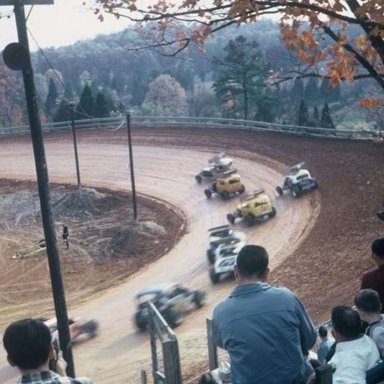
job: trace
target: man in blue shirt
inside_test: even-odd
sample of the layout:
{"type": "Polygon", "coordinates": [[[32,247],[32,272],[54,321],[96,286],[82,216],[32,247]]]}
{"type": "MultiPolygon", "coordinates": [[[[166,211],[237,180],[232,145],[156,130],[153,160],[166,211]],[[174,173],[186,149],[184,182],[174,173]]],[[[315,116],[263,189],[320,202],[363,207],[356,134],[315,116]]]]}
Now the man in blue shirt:
{"type": "Polygon", "coordinates": [[[216,345],[228,351],[230,358],[233,384],[292,384],[305,383],[314,372],[305,356],[309,350],[316,342],[316,331],[313,324],[300,300],[289,289],[273,287],[266,283],[269,271],[268,267],[269,259],[267,251],[262,247],[254,245],[246,245],[241,250],[238,255],[235,267],[235,276],[238,284],[229,297],[216,307],[213,314],[213,337],[216,345]]]}

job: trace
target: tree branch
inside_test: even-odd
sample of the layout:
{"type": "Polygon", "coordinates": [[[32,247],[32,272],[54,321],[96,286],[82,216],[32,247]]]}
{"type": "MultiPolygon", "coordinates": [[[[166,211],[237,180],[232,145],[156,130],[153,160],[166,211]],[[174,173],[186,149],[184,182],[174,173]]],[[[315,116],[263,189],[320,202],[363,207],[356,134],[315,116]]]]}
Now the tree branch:
{"type": "MultiPolygon", "coordinates": [[[[347,43],[342,44],[342,45],[345,50],[353,54],[356,59],[381,86],[384,90],[384,80],[383,76],[379,75],[375,68],[361,55],[349,44],[347,43]]],[[[321,27],[328,36],[332,38],[335,42],[339,42],[340,40],[339,36],[334,33],[331,28],[324,24],[322,24],[321,27]]]]}

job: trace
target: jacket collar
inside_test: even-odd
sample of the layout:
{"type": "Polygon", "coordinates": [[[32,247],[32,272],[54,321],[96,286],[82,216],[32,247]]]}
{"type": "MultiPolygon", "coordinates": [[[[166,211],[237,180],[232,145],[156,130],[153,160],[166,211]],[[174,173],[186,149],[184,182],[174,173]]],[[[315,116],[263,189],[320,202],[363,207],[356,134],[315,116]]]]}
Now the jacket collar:
{"type": "Polygon", "coordinates": [[[256,282],[258,283],[253,283],[237,285],[232,292],[230,296],[230,297],[234,297],[243,295],[251,293],[255,293],[264,291],[272,287],[268,284],[264,282],[256,282]]]}

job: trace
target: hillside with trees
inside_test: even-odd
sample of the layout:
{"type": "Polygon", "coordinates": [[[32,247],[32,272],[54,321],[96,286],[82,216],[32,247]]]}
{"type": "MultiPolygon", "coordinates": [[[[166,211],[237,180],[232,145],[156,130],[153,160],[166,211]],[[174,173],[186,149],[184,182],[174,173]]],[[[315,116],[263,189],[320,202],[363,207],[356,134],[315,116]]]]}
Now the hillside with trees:
{"type": "MultiPolygon", "coordinates": [[[[263,20],[251,25],[246,24],[239,27],[228,27],[218,35],[206,40],[203,50],[196,44],[174,56],[166,56],[161,49],[137,49],[146,45],[145,33],[130,29],[115,34],[99,36],[92,40],[81,41],[71,46],[47,49],[32,54],[36,85],[43,121],[63,121],[71,119],[73,108],[75,119],[116,116],[128,110],[134,115],[164,115],[235,118],[311,126],[369,129],[378,125],[383,114],[361,109],[358,105],[360,100],[371,95],[378,87],[372,80],[334,85],[329,77],[303,77],[296,75],[282,81],[276,77],[276,73],[299,73],[302,67],[300,61],[283,45],[278,25],[270,20],[263,20]]],[[[19,125],[27,122],[22,82],[19,74],[9,70],[0,61],[0,101],[4,106],[0,111],[0,126],[19,125]]]]}

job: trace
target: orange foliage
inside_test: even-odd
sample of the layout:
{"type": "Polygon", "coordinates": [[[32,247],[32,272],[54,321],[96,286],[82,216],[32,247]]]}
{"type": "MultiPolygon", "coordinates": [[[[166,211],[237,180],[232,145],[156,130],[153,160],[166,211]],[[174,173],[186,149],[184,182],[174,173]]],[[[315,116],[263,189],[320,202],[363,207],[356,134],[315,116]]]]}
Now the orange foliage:
{"type": "Polygon", "coordinates": [[[330,75],[333,85],[345,80],[352,81],[355,77],[369,72],[384,89],[384,0],[367,0],[359,2],[344,0],[302,0],[298,1],[276,0],[212,0],[208,3],[203,0],[181,0],[174,3],[163,0],[148,0],[143,2],[136,0],[96,0],[101,11],[121,15],[126,12],[128,17],[138,22],[153,21],[165,21],[158,24],[161,37],[165,28],[170,29],[180,21],[188,21],[200,24],[200,28],[192,28],[192,33],[188,36],[175,33],[175,41],[190,39],[203,47],[205,38],[226,25],[256,22],[260,16],[272,13],[280,16],[280,24],[283,39],[288,48],[296,52],[303,62],[314,66],[321,60],[327,63],[327,72],[320,75],[330,75]],[[361,26],[361,34],[354,38],[349,38],[348,30],[353,26],[361,26]],[[325,45],[325,39],[319,40],[324,33],[330,38],[325,45]]]}
{"type": "Polygon", "coordinates": [[[378,108],[384,106],[384,101],[382,98],[378,98],[378,97],[376,98],[367,98],[360,100],[360,105],[362,108],[371,109],[378,108]]]}

